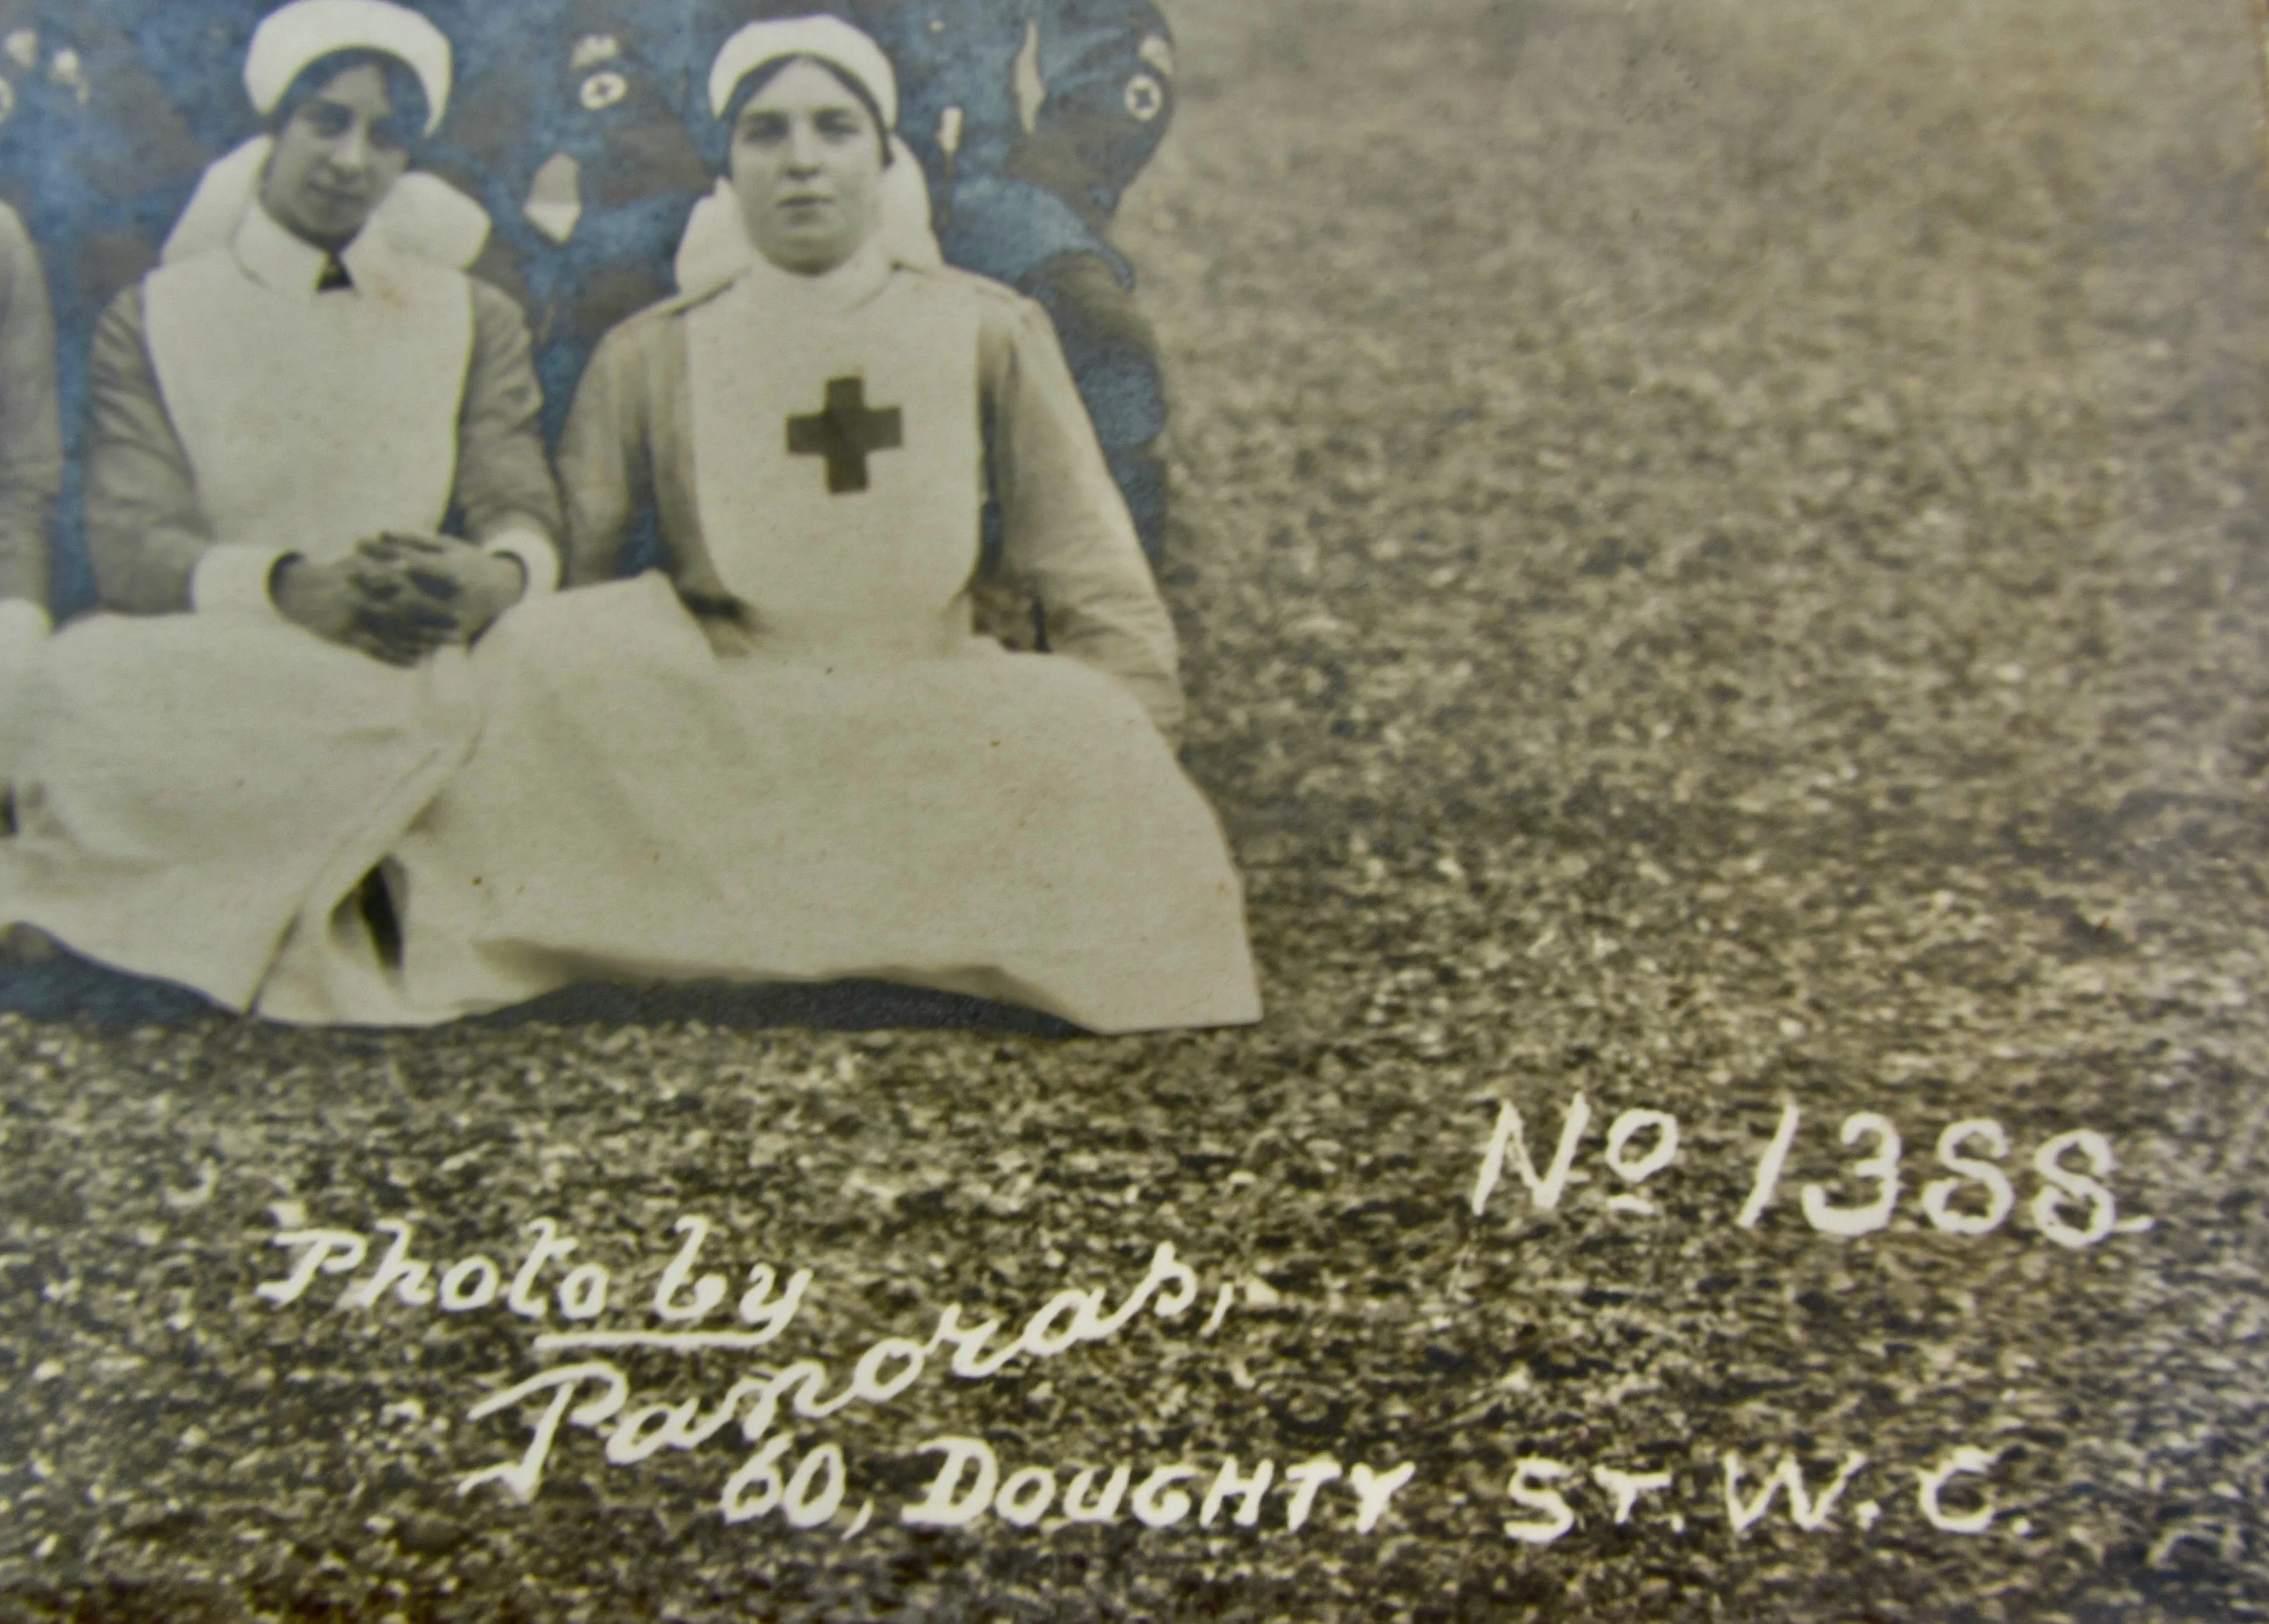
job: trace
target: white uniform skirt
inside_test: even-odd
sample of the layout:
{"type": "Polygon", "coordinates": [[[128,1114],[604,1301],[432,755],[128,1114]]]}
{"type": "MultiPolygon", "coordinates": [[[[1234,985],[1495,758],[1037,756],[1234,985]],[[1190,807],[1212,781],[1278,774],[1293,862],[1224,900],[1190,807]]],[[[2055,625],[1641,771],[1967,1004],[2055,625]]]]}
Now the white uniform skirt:
{"type": "Polygon", "coordinates": [[[1103,1032],[1248,1022],[1260,1015],[1240,893],[1218,821],[1134,699],[1110,677],[1066,657],[1014,654],[976,637],[944,657],[830,665],[807,653],[719,657],[659,573],[520,605],[482,641],[470,661],[483,720],[478,744],[395,847],[388,872],[403,934],[403,993],[408,1019],[432,1019],[498,1008],[587,979],[885,980],[1015,1002],[1103,1032]]]}
{"type": "Polygon", "coordinates": [[[227,1008],[300,1020],[381,1022],[425,1018],[404,1008],[400,983],[381,961],[357,902],[361,882],[468,756],[479,727],[465,655],[447,649],[411,669],[395,668],[266,615],[224,613],[95,616],[48,638],[9,687],[7,737],[18,833],[0,842],[0,925],[34,925],[87,959],[195,988],[227,1008]]]}

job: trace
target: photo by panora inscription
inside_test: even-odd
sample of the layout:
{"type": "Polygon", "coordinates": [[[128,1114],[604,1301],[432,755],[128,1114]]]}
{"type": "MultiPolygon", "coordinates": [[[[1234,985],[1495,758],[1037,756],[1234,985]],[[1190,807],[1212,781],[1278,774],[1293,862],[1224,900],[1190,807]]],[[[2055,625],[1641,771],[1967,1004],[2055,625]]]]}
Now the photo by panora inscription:
{"type": "Polygon", "coordinates": [[[0,1620],[490,1621],[1913,1621],[2268,1620],[2269,993],[2269,158],[2257,2],[1785,0],[0,0],[0,1620]]]}

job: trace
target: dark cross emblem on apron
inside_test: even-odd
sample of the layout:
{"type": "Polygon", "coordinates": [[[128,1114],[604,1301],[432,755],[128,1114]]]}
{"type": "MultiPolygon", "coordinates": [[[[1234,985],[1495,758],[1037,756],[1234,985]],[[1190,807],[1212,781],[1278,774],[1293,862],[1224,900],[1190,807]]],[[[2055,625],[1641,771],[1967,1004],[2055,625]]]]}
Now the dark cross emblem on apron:
{"type": "Polygon", "coordinates": [[[868,454],[903,447],[902,413],[898,407],[868,410],[864,400],[862,378],[852,377],[829,380],[825,387],[825,406],[820,413],[787,419],[787,451],[794,455],[817,455],[825,459],[828,491],[832,494],[862,491],[868,489],[868,454]]]}

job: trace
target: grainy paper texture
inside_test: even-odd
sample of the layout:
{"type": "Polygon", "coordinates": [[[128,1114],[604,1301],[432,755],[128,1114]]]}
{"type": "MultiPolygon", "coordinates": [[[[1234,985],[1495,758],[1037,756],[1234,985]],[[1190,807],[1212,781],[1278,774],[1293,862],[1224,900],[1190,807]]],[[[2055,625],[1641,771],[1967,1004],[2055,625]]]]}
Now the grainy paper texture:
{"type": "Polygon", "coordinates": [[[1187,763],[1238,860],[1266,1016],[1250,1028],[1104,1038],[932,991],[610,992],[418,1032],[318,1031],[75,993],[51,963],[7,971],[0,1234],[0,1613],[50,1620],[2236,1620],[2265,1617],[2262,964],[2264,157],[2256,20],[2242,4],[1589,4],[1585,0],[1184,0],[1172,10],[1175,123],[1115,225],[1171,388],[1171,518],[1159,575],[1181,639],[1187,763]]]}

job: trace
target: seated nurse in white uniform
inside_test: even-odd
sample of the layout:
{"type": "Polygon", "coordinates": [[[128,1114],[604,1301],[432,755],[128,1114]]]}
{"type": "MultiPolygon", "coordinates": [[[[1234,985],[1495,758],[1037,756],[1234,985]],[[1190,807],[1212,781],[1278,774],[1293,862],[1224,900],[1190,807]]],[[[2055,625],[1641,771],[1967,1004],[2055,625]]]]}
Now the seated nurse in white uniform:
{"type": "Polygon", "coordinates": [[[1238,887],[1217,821],[1172,754],[1182,707],[1172,629],[1043,312],[1002,286],[939,265],[923,220],[884,219],[891,177],[892,72],[867,36],[831,18],[754,23],[725,45],[708,83],[744,234],[721,284],[652,307],[607,336],[580,384],[560,452],[573,581],[606,583],[637,504],[655,502],[668,572],[571,590],[518,611],[474,653],[485,718],[481,744],[398,852],[407,882],[406,984],[434,1012],[494,1007],[588,977],[756,980],[885,979],[1016,1002],[1105,1031],[1252,1022],[1260,1013],[1238,887]],[[1007,561],[1043,599],[1054,653],[1017,655],[972,634],[970,594],[988,483],[1005,513],[1007,561]]]}
{"type": "Polygon", "coordinates": [[[366,879],[469,747],[478,721],[462,647],[521,597],[557,583],[558,506],[536,426],[540,399],[517,306],[462,273],[487,232],[478,206],[409,167],[416,144],[440,122],[449,91],[450,47],[425,18],[385,0],[298,0],[266,18],[251,41],[244,84],[270,129],[210,169],[150,276],[107,310],[93,340],[86,534],[105,612],[45,642],[20,719],[29,736],[12,775],[18,833],[0,844],[0,926],[27,926],[89,960],[195,987],[225,1006],[299,1020],[390,1020],[399,1007],[366,879]],[[454,506],[470,540],[436,534],[454,506]]]}

